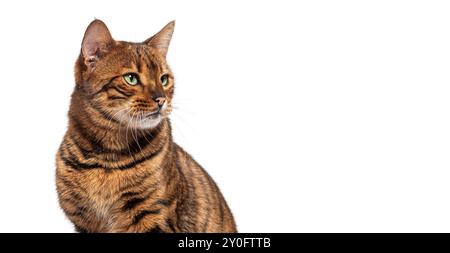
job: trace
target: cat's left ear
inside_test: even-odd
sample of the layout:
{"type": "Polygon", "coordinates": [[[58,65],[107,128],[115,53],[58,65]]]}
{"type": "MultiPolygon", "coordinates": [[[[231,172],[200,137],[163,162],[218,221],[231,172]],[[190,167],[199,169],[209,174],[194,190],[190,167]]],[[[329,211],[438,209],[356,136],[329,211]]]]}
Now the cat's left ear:
{"type": "Polygon", "coordinates": [[[168,48],[173,34],[175,24],[175,20],[174,20],[170,22],[163,28],[157,33],[150,38],[144,41],[146,44],[157,49],[164,57],[167,55],[168,48]]]}

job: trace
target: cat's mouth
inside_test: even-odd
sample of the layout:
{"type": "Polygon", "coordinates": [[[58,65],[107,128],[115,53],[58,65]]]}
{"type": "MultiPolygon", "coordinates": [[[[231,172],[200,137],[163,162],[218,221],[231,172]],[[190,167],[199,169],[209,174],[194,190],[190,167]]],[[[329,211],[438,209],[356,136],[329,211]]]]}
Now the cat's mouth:
{"type": "Polygon", "coordinates": [[[162,116],[161,112],[159,109],[155,112],[146,113],[144,116],[144,118],[149,119],[156,119],[162,116]]]}

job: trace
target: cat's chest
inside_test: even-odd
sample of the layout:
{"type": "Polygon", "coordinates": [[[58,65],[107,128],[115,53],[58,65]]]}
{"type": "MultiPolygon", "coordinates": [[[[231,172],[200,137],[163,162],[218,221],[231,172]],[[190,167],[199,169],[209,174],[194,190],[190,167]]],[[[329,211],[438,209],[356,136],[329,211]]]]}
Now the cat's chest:
{"type": "Polygon", "coordinates": [[[120,195],[120,190],[117,183],[123,178],[121,176],[110,173],[105,173],[100,170],[98,171],[92,171],[88,174],[84,175],[79,179],[85,187],[86,198],[85,200],[89,208],[88,208],[92,218],[100,225],[101,223],[100,230],[105,231],[113,231],[117,225],[118,216],[121,203],[120,195]]]}

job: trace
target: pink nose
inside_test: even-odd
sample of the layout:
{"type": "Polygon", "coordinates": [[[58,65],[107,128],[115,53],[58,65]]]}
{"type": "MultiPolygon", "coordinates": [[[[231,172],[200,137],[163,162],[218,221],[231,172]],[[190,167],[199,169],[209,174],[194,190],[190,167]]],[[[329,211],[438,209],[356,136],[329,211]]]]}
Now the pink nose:
{"type": "Polygon", "coordinates": [[[154,99],[155,103],[156,101],[160,107],[165,104],[166,98],[164,97],[158,97],[154,99]]]}

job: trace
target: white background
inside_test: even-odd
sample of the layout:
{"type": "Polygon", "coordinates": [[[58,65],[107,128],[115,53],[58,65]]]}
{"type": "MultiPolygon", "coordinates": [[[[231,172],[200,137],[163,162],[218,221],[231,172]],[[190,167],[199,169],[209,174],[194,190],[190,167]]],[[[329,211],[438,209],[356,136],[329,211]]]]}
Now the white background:
{"type": "Polygon", "coordinates": [[[0,232],[73,232],[72,226],[58,207],[54,181],[54,156],[66,129],[69,100],[74,84],[73,69],[85,28],[95,17],[104,20],[117,40],[143,41],[175,18],[176,26],[168,58],[176,77],[176,101],[178,108],[172,116],[175,140],[194,156],[217,181],[235,216],[240,232],[450,232],[450,74],[450,4],[446,1],[138,1],[121,1],[1,1],[0,6],[0,116],[0,232]]]}

